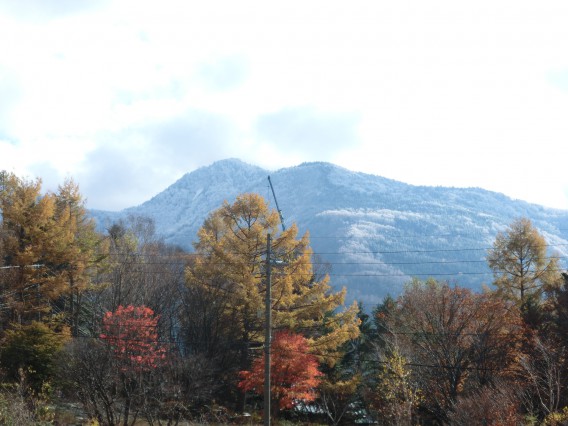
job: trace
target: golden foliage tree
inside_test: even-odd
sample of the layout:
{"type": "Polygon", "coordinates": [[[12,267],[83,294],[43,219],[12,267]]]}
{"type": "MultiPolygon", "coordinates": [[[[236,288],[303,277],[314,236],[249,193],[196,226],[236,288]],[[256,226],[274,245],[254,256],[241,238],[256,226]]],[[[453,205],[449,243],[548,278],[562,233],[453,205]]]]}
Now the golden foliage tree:
{"type": "Polygon", "coordinates": [[[264,303],[266,287],[265,260],[268,233],[273,235],[272,260],[282,265],[273,268],[272,281],[272,300],[273,324],[275,329],[285,328],[295,332],[301,332],[308,337],[312,351],[324,362],[333,363],[336,359],[336,352],[343,343],[358,335],[357,305],[338,312],[344,301],[345,290],[332,293],[328,277],[316,279],[312,266],[308,235],[297,238],[298,229],[295,225],[282,232],[278,233],[279,217],[276,211],[270,210],[262,197],[252,193],[239,195],[233,204],[225,202],[223,206],[210,214],[199,231],[195,247],[197,256],[186,272],[187,285],[191,288],[199,288],[203,292],[219,295],[215,302],[223,305],[217,311],[225,324],[230,325],[233,335],[241,350],[241,370],[248,368],[248,348],[252,344],[261,344],[264,339],[264,303]]]}
{"type": "Polygon", "coordinates": [[[68,314],[73,334],[77,335],[79,326],[81,309],[83,302],[82,297],[85,291],[90,288],[93,269],[101,260],[97,253],[97,249],[101,241],[101,236],[96,232],[94,221],[88,217],[83,198],[80,193],[78,185],[69,179],[59,187],[55,197],[54,233],[53,244],[51,248],[50,266],[61,275],[60,279],[65,281],[66,287],[60,300],[60,308],[68,314]]]}
{"type": "Polygon", "coordinates": [[[413,412],[421,401],[421,393],[412,377],[412,372],[405,357],[400,354],[396,348],[395,348],[382,364],[378,374],[378,380],[379,386],[371,401],[373,409],[379,413],[382,419],[386,420],[388,424],[399,425],[411,425],[413,412]]]}
{"type": "Polygon", "coordinates": [[[2,295],[3,301],[8,307],[9,316],[3,320],[22,323],[40,319],[53,308],[55,303],[68,297],[69,304],[63,303],[62,310],[72,313],[71,318],[76,318],[79,295],[89,281],[87,271],[93,260],[97,238],[92,221],[88,220],[78,188],[71,180],[60,187],[58,193],[41,194],[41,180],[27,181],[9,173],[3,172],[0,190],[0,208],[2,215],[0,233],[2,252],[3,280],[5,284],[2,295]]]}
{"type": "Polygon", "coordinates": [[[522,306],[530,299],[538,301],[543,293],[557,286],[559,282],[558,259],[553,257],[547,257],[547,247],[545,239],[533,226],[529,219],[522,218],[513,222],[506,231],[498,234],[493,245],[487,256],[489,267],[493,270],[497,291],[504,299],[514,301],[518,306],[522,306]]]}

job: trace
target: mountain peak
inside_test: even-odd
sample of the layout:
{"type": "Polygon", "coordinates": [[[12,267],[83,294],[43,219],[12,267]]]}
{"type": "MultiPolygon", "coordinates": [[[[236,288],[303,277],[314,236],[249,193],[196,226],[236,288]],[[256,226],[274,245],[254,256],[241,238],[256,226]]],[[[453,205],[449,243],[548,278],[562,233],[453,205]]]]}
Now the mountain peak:
{"type": "Polygon", "coordinates": [[[257,166],[247,163],[235,158],[226,159],[217,161],[207,166],[201,167],[191,172],[187,173],[175,183],[171,186],[179,185],[177,184],[183,185],[201,180],[209,180],[210,184],[217,182],[230,182],[243,176],[250,175],[266,174],[267,172],[263,169],[257,166]]]}
{"type": "Polygon", "coordinates": [[[154,218],[157,231],[165,241],[191,250],[199,229],[210,212],[222,206],[224,201],[232,202],[239,194],[253,192],[262,195],[274,207],[267,179],[270,173],[286,223],[297,223],[300,234],[310,230],[313,252],[334,267],[330,278],[336,287],[347,286],[349,298],[375,303],[386,293],[396,294],[410,277],[458,280],[460,285],[480,288],[482,283],[492,279],[485,262],[486,249],[493,243],[496,234],[518,217],[529,217],[559,254],[568,257],[568,212],[554,210],[510,199],[504,195],[477,188],[458,188],[415,186],[374,175],[351,171],[328,162],[310,162],[272,172],[231,157],[188,173],[161,193],[139,206],[130,208],[112,217],[104,212],[91,212],[103,230],[109,222],[129,214],[154,218]]]}
{"type": "Polygon", "coordinates": [[[226,158],[228,159],[219,160],[214,162],[210,165],[209,166],[205,166],[205,168],[234,167],[250,167],[257,168],[257,166],[252,165],[241,160],[237,158],[226,158]]]}

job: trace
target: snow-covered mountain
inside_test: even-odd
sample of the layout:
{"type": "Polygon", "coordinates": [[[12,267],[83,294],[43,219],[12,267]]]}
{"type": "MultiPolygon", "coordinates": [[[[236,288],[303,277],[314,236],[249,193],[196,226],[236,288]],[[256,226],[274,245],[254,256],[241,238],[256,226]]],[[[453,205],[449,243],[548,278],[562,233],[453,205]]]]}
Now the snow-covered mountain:
{"type": "Polygon", "coordinates": [[[270,174],[286,224],[297,223],[301,232],[309,231],[317,261],[331,264],[331,280],[336,287],[347,287],[349,300],[362,300],[367,307],[376,304],[387,293],[398,294],[404,283],[414,276],[425,279],[430,276],[478,289],[491,282],[492,276],[486,266],[485,256],[497,233],[519,217],[528,217],[545,237],[552,253],[568,258],[568,211],[551,209],[508,198],[504,195],[477,188],[457,188],[414,186],[372,175],[347,170],[329,163],[308,163],[271,172],[235,159],[217,162],[187,174],[168,188],[145,203],[119,212],[90,211],[102,229],[126,215],[145,216],[154,219],[157,231],[167,242],[190,250],[200,227],[209,212],[221,206],[224,200],[232,202],[239,193],[254,192],[261,194],[275,207],[267,178],[270,174]]]}

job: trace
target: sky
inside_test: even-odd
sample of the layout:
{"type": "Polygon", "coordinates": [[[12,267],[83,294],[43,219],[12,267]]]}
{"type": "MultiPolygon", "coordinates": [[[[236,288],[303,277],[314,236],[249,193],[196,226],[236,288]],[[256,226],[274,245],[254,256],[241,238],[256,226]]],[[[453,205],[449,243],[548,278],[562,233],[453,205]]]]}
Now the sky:
{"type": "Polygon", "coordinates": [[[568,1],[548,1],[362,0],[354,1],[316,0],[258,1],[30,0],[22,1],[0,0],[0,168],[28,179],[41,178],[45,190],[54,190],[69,177],[77,182],[89,208],[117,210],[145,202],[187,173],[221,159],[236,158],[272,171],[310,161],[328,161],[351,170],[373,174],[416,185],[479,187],[552,208],[568,208],[568,1]]]}

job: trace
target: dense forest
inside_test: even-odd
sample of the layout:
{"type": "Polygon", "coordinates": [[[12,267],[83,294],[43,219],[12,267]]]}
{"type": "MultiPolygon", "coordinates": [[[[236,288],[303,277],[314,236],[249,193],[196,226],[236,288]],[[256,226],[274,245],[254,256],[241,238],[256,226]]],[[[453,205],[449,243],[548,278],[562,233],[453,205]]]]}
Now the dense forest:
{"type": "Polygon", "coordinates": [[[329,280],[329,267],[311,252],[309,234],[299,235],[295,225],[281,230],[279,216],[259,194],[246,193],[212,211],[199,230],[192,253],[162,242],[150,218],[128,216],[99,233],[88,215],[78,186],[70,179],[53,192],[42,192],[41,180],[27,180],[3,171],[0,177],[0,424],[174,425],[179,424],[259,424],[263,416],[265,301],[270,281],[272,418],[284,424],[481,425],[568,425],[568,275],[558,267],[558,257],[547,251],[547,242],[528,219],[519,218],[497,236],[486,260],[495,277],[491,287],[479,292],[434,279],[409,281],[402,294],[384,298],[378,306],[344,305],[345,291],[335,291],[329,280]]]}

